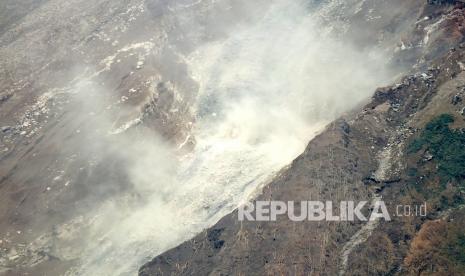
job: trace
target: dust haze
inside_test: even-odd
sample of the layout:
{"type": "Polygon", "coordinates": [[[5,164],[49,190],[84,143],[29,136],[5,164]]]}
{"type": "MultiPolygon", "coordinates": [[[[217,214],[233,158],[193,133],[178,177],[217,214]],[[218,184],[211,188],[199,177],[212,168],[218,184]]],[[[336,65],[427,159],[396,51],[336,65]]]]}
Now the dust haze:
{"type": "MultiPolygon", "coordinates": [[[[394,71],[389,67],[383,54],[369,49],[359,50],[348,41],[342,41],[322,20],[320,6],[307,1],[190,1],[157,1],[165,9],[159,12],[171,12],[176,40],[167,40],[167,47],[177,58],[175,62],[158,57],[165,61],[162,78],[175,90],[183,86],[181,79],[189,79],[198,85],[197,91],[178,91],[180,95],[189,95],[195,98],[195,104],[190,107],[194,120],[178,123],[190,126],[187,133],[176,142],[166,140],[160,133],[139,123],[125,124],[116,119],[123,113],[130,111],[123,109],[111,109],[112,90],[94,79],[75,83],[71,95],[77,119],[84,122],[80,132],[84,139],[71,147],[80,149],[82,155],[96,157],[89,160],[90,174],[100,174],[98,183],[85,187],[88,197],[81,199],[86,205],[70,215],[67,223],[55,227],[56,237],[44,234],[32,246],[41,249],[45,248],[61,259],[73,261],[74,265],[68,275],[135,275],[142,264],[166,250],[192,237],[249,199],[281,169],[302,153],[309,141],[331,121],[368,99],[375,89],[391,79],[394,71]],[[170,63],[182,62],[186,68],[185,76],[178,77],[179,72],[170,71],[170,63]],[[222,16],[195,16],[198,10],[210,15],[217,12],[222,16]]],[[[76,185],[86,185],[76,180],[76,185]]]]}

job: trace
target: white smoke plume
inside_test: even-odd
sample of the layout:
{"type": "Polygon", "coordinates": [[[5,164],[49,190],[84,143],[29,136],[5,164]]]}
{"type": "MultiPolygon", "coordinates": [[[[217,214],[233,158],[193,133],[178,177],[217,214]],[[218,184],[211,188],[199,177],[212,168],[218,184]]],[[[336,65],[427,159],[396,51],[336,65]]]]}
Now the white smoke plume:
{"type": "MultiPolygon", "coordinates": [[[[128,185],[120,188],[114,195],[96,196],[89,200],[91,207],[65,224],[57,226],[58,236],[51,241],[47,235],[35,242],[40,247],[53,242],[53,254],[65,260],[72,260],[75,264],[68,275],[133,275],[144,262],[187,239],[214,223],[249,198],[277,172],[300,154],[310,140],[329,122],[364,101],[391,76],[383,56],[374,52],[361,52],[347,42],[338,40],[319,20],[318,9],[303,1],[275,1],[211,1],[208,5],[203,1],[184,1],[166,5],[173,9],[183,10],[174,21],[178,21],[183,32],[189,36],[190,45],[174,41],[172,48],[177,49],[188,69],[187,75],[199,84],[199,91],[191,91],[197,96],[196,105],[192,107],[197,117],[190,135],[197,141],[194,149],[186,154],[151,130],[142,127],[112,135],[114,114],[106,110],[106,95],[111,93],[91,82],[81,83],[75,92],[82,105],[82,114],[97,113],[88,118],[91,122],[85,134],[91,142],[88,150],[122,161],[116,170],[127,179],[128,185]],[[224,19],[212,17],[206,18],[184,17],[189,9],[202,10],[205,14],[220,9],[224,19]],[[244,15],[236,7],[246,7],[244,15]],[[203,9],[194,9],[201,4],[203,9]]],[[[110,177],[101,187],[92,188],[97,193],[105,193],[112,182],[110,177]]]]}

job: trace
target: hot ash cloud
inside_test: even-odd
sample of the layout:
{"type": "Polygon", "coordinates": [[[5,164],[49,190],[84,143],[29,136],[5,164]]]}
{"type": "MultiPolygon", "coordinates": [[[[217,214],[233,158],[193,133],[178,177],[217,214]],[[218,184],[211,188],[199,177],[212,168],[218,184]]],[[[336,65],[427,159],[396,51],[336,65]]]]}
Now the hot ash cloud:
{"type": "Polygon", "coordinates": [[[53,243],[53,254],[64,259],[75,260],[77,264],[68,274],[73,275],[120,275],[135,274],[139,266],[152,257],[189,238],[210,225],[248,199],[279,170],[288,164],[303,151],[309,140],[329,122],[367,99],[377,87],[389,78],[390,72],[385,69],[384,57],[377,53],[360,52],[348,43],[332,37],[318,19],[318,10],[298,1],[249,2],[245,1],[221,1],[209,4],[201,3],[182,3],[175,8],[191,12],[173,12],[173,20],[178,26],[173,37],[180,37],[180,33],[189,35],[182,40],[173,41],[172,48],[187,65],[189,77],[199,83],[199,91],[183,91],[183,93],[196,93],[197,101],[193,108],[197,119],[191,134],[196,140],[196,147],[189,154],[180,154],[179,147],[163,140],[155,131],[140,127],[113,135],[115,114],[106,110],[111,93],[91,82],[82,84],[76,90],[76,100],[79,104],[81,119],[92,113],[83,134],[91,146],[73,145],[89,156],[99,156],[96,162],[108,162],[108,157],[118,165],[111,167],[100,167],[107,180],[89,189],[88,208],[66,224],[58,226],[56,238],[42,237],[40,244],[53,243]],[[214,10],[220,10],[225,20],[211,16],[204,20],[198,19],[214,10]],[[245,17],[238,12],[240,4],[248,8],[245,17]],[[196,20],[191,16],[183,17],[196,12],[200,13],[196,20]],[[111,175],[116,173],[119,177],[114,181],[111,175]]]}

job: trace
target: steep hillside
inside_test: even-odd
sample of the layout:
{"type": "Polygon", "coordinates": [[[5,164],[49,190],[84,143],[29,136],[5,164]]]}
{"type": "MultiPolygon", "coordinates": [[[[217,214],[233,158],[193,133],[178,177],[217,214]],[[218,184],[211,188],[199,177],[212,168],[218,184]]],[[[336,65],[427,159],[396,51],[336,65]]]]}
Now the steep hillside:
{"type": "Polygon", "coordinates": [[[365,274],[428,273],[459,274],[463,269],[463,237],[460,232],[462,214],[463,160],[464,88],[464,1],[388,0],[76,0],[5,0],[0,2],[0,275],[135,275],[183,274],[187,275],[226,274],[365,274]],[[383,197],[392,212],[398,203],[428,203],[428,217],[397,217],[391,222],[291,222],[283,218],[273,223],[237,222],[237,207],[250,200],[365,200],[372,203],[383,197]],[[430,233],[442,232],[435,238],[430,233]]]}
{"type": "MultiPolygon", "coordinates": [[[[404,1],[403,14],[415,17],[415,24],[405,27],[394,60],[401,58],[404,65],[415,60],[410,74],[400,78],[394,85],[378,89],[369,103],[362,108],[344,116],[332,123],[308,145],[304,153],[274,179],[255,200],[269,200],[290,201],[314,200],[339,202],[344,200],[369,201],[382,198],[386,203],[390,213],[395,215],[397,206],[409,204],[418,205],[426,203],[428,216],[394,216],[391,221],[378,220],[366,222],[318,222],[310,221],[294,222],[283,216],[275,222],[239,222],[237,211],[223,218],[215,225],[188,241],[155,258],[141,268],[139,275],[398,275],[463,275],[464,271],[462,222],[465,214],[462,208],[465,161],[463,151],[465,119],[464,115],[465,71],[464,17],[465,12],[461,4],[439,3],[428,4],[421,1],[404,1]]],[[[384,32],[391,29],[382,24],[378,26],[384,32]]],[[[396,18],[393,22],[410,22],[402,18],[396,18]]],[[[361,24],[359,16],[352,24],[361,24]]],[[[367,0],[362,6],[373,2],[367,0]]]]}

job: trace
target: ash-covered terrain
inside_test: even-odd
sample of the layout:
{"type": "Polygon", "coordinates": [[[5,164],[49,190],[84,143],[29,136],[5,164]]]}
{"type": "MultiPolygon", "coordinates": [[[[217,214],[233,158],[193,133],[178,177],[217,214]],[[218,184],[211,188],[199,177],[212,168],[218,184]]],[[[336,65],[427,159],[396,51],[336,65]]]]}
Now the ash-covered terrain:
{"type": "Polygon", "coordinates": [[[460,151],[453,161],[440,159],[442,152],[461,147],[459,128],[463,126],[463,61],[464,10],[460,1],[334,0],[323,1],[161,0],[6,0],[0,3],[0,275],[288,275],[379,275],[437,273],[459,275],[464,271],[460,235],[462,166],[460,151]],[[398,219],[390,223],[292,223],[285,220],[274,223],[237,222],[236,207],[253,199],[306,200],[356,199],[368,200],[383,197],[393,206],[399,201],[427,201],[434,208],[427,219],[398,219]],[[453,139],[449,148],[438,147],[422,129],[432,120],[453,139]],[[454,122],[439,120],[434,118],[445,113],[452,113],[454,122]],[[430,230],[443,234],[433,241],[428,240],[430,230]]]}
{"type": "Polygon", "coordinates": [[[464,5],[458,1],[405,1],[398,3],[383,1],[363,1],[358,8],[340,2],[337,11],[342,12],[345,29],[341,32],[349,38],[356,38],[356,43],[361,47],[379,43],[380,47],[387,49],[392,42],[399,47],[392,52],[391,60],[404,68],[405,75],[394,80],[392,85],[376,89],[370,101],[361,107],[356,107],[330,124],[308,144],[305,151],[268,184],[253,201],[298,201],[312,200],[337,202],[348,200],[375,202],[382,199],[386,204],[390,214],[396,214],[396,208],[412,204],[426,204],[427,216],[393,216],[391,221],[376,219],[368,222],[292,221],[283,216],[274,221],[239,221],[237,210],[194,238],[160,255],[142,267],[139,275],[465,275],[464,240],[463,223],[465,154],[463,148],[465,139],[463,98],[465,93],[464,62],[464,5]],[[368,37],[377,37],[376,42],[368,37]]]}

